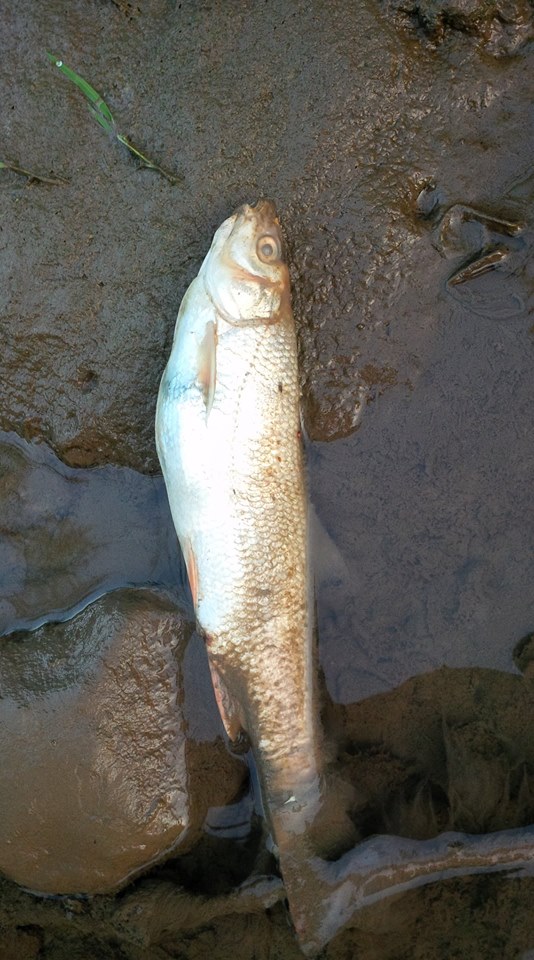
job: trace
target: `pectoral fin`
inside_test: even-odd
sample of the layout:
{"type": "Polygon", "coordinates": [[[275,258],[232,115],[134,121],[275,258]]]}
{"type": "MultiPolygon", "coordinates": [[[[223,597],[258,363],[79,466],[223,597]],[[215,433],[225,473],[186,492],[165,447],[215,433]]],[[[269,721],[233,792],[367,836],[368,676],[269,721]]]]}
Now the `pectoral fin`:
{"type": "Polygon", "coordinates": [[[204,336],[198,348],[198,364],[197,381],[202,390],[206,407],[206,418],[209,416],[213,403],[216,385],[216,357],[217,335],[215,323],[212,320],[207,322],[204,336]]]}

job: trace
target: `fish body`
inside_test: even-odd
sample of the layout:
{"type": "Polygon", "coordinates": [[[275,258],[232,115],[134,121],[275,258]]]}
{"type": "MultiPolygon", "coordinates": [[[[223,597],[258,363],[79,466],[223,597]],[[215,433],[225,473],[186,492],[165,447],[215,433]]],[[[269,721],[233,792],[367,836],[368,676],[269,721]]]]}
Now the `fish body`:
{"type": "Polygon", "coordinates": [[[245,730],[254,749],[265,805],[279,846],[284,834],[303,834],[318,810],[320,787],[320,742],[313,700],[312,655],[313,622],[309,571],[308,510],[300,427],[296,332],[290,303],[289,274],[283,259],[279,225],[273,203],[261,200],[256,206],[244,205],[217,230],[210,250],[184,298],[178,315],[172,351],[160,385],[156,420],[156,441],[174,522],[186,562],[198,625],[204,634],[216,697],[228,734],[233,741],[245,730]]]}

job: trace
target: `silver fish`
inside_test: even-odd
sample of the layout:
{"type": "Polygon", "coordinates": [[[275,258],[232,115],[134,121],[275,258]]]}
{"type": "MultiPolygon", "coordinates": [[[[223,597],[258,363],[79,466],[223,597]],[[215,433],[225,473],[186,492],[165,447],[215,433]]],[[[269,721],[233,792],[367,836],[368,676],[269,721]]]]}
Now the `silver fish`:
{"type": "Polygon", "coordinates": [[[155,435],[174,522],[185,558],[199,627],[204,632],[216,698],[231,741],[246,730],[255,754],[265,805],[278,851],[290,911],[304,952],[314,956],[364,905],[441,878],[498,870],[525,869],[532,863],[534,828],[477,836],[447,833],[426,842],[386,836],[370,838],[332,862],[318,856],[317,830],[334,830],[333,843],[346,839],[345,798],[329,808],[333,792],[323,794],[322,745],[314,698],[312,642],[313,622],[309,567],[308,509],[300,433],[296,338],[278,221],[273,203],[265,200],[254,206],[244,205],[217,230],[209,252],[183,300],[178,317],[172,351],[159,388],[155,435]]]}
{"type": "Polygon", "coordinates": [[[186,562],[199,627],[204,634],[216,697],[229,738],[235,741],[246,730],[256,758],[263,795],[283,867],[284,855],[296,837],[305,836],[321,805],[321,739],[316,717],[312,663],[313,621],[309,569],[307,497],[300,428],[296,333],[290,302],[289,273],[283,257],[278,218],[273,203],[265,199],[254,206],[244,205],[220,226],[198,274],[185,294],[178,316],[172,350],[159,390],[156,420],[157,448],[168,492],[173,519],[186,562]]]}
{"type": "Polygon", "coordinates": [[[172,351],[160,386],[156,420],[157,448],[167,488],[173,518],[185,559],[199,626],[205,637],[217,700],[230,740],[246,730],[257,753],[264,788],[269,799],[281,804],[318,790],[319,754],[312,702],[310,593],[308,566],[307,503],[300,431],[296,333],[290,304],[288,271],[283,259],[278,220],[272,202],[263,200],[255,206],[244,206],[218,228],[209,252],[183,300],[178,317],[172,351]]]}

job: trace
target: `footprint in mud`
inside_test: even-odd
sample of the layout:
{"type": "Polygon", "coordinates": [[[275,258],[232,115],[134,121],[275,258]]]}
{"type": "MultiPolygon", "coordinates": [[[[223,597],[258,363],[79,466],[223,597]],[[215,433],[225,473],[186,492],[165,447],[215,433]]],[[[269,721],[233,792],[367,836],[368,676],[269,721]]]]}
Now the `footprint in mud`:
{"type": "Polygon", "coordinates": [[[109,466],[85,469],[66,467],[46,445],[26,442],[13,433],[0,433],[0,502],[2,506],[2,522],[0,526],[0,636],[19,630],[32,630],[47,622],[68,619],[92,600],[120,587],[154,585],[172,590],[182,608],[187,594],[180,555],[170,516],[162,478],[146,476],[128,468],[109,466]]]}

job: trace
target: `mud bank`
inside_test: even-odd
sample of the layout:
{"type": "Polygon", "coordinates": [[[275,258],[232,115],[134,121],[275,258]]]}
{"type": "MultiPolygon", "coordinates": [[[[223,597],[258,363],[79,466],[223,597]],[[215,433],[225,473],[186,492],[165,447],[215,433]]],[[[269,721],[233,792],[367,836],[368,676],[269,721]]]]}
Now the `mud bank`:
{"type": "MultiPolygon", "coordinates": [[[[534,170],[528,120],[533,62],[531,5],[439,3],[203,3],[10,0],[2,6],[0,41],[4,101],[0,158],[69,182],[55,187],[0,169],[0,383],[0,427],[21,439],[2,445],[0,489],[2,660],[3,707],[39,706],[48,731],[52,698],[62,756],[97,742],[91,706],[80,695],[90,684],[111,732],[142,690],[146,702],[165,687],[166,705],[151,726],[152,747],[174,737],[159,766],[144,767],[144,719],[121,731],[131,792],[122,797],[108,779],[103,816],[175,789],[183,802],[151,832],[155,848],[130,868],[137,874],[153,857],[161,862],[115,894],[43,900],[3,878],[0,885],[0,958],[22,960],[202,958],[295,958],[300,955],[286,920],[282,889],[243,761],[225,748],[200,641],[195,634],[161,491],[153,438],[153,420],[159,379],[168,354],[178,304],[222,219],[242,201],[275,197],[287,237],[298,331],[311,496],[328,536],[317,549],[319,645],[332,769],[355,788],[350,812],[360,842],[378,833],[425,840],[449,829],[476,833],[525,827],[534,821],[531,635],[534,623],[532,539],[533,501],[532,403],[534,170]],[[103,94],[123,132],[183,180],[174,185],[138,163],[94,123],[80,94],[46,59],[45,49],[58,54],[103,94]],[[148,652],[163,621],[177,671],[176,688],[151,656],[135,661],[135,631],[145,631],[148,652]],[[109,689],[109,635],[123,644],[117,688],[109,689]],[[144,596],[131,628],[129,590],[144,596]],[[59,694],[51,675],[57,662],[63,685],[59,694]],[[120,687],[133,663],[132,687],[120,687]],[[86,730],[78,745],[66,732],[86,730]],[[35,634],[9,632],[41,624],[35,634]],[[73,621],[47,624],[79,610],[73,621]]],[[[515,960],[534,948],[531,878],[519,873],[448,880],[361,908],[325,951],[331,960],[355,955],[380,960],[465,956],[515,960]]],[[[16,877],[31,843],[30,816],[41,774],[50,786],[55,823],[68,810],[64,865],[81,857],[68,782],[62,792],[51,744],[34,731],[42,762],[32,782],[32,756],[6,722],[2,725],[0,806],[23,820],[0,867],[16,877]],[[9,778],[25,788],[17,806],[9,778]]],[[[87,812],[95,751],[82,799],[87,812]]]]}

